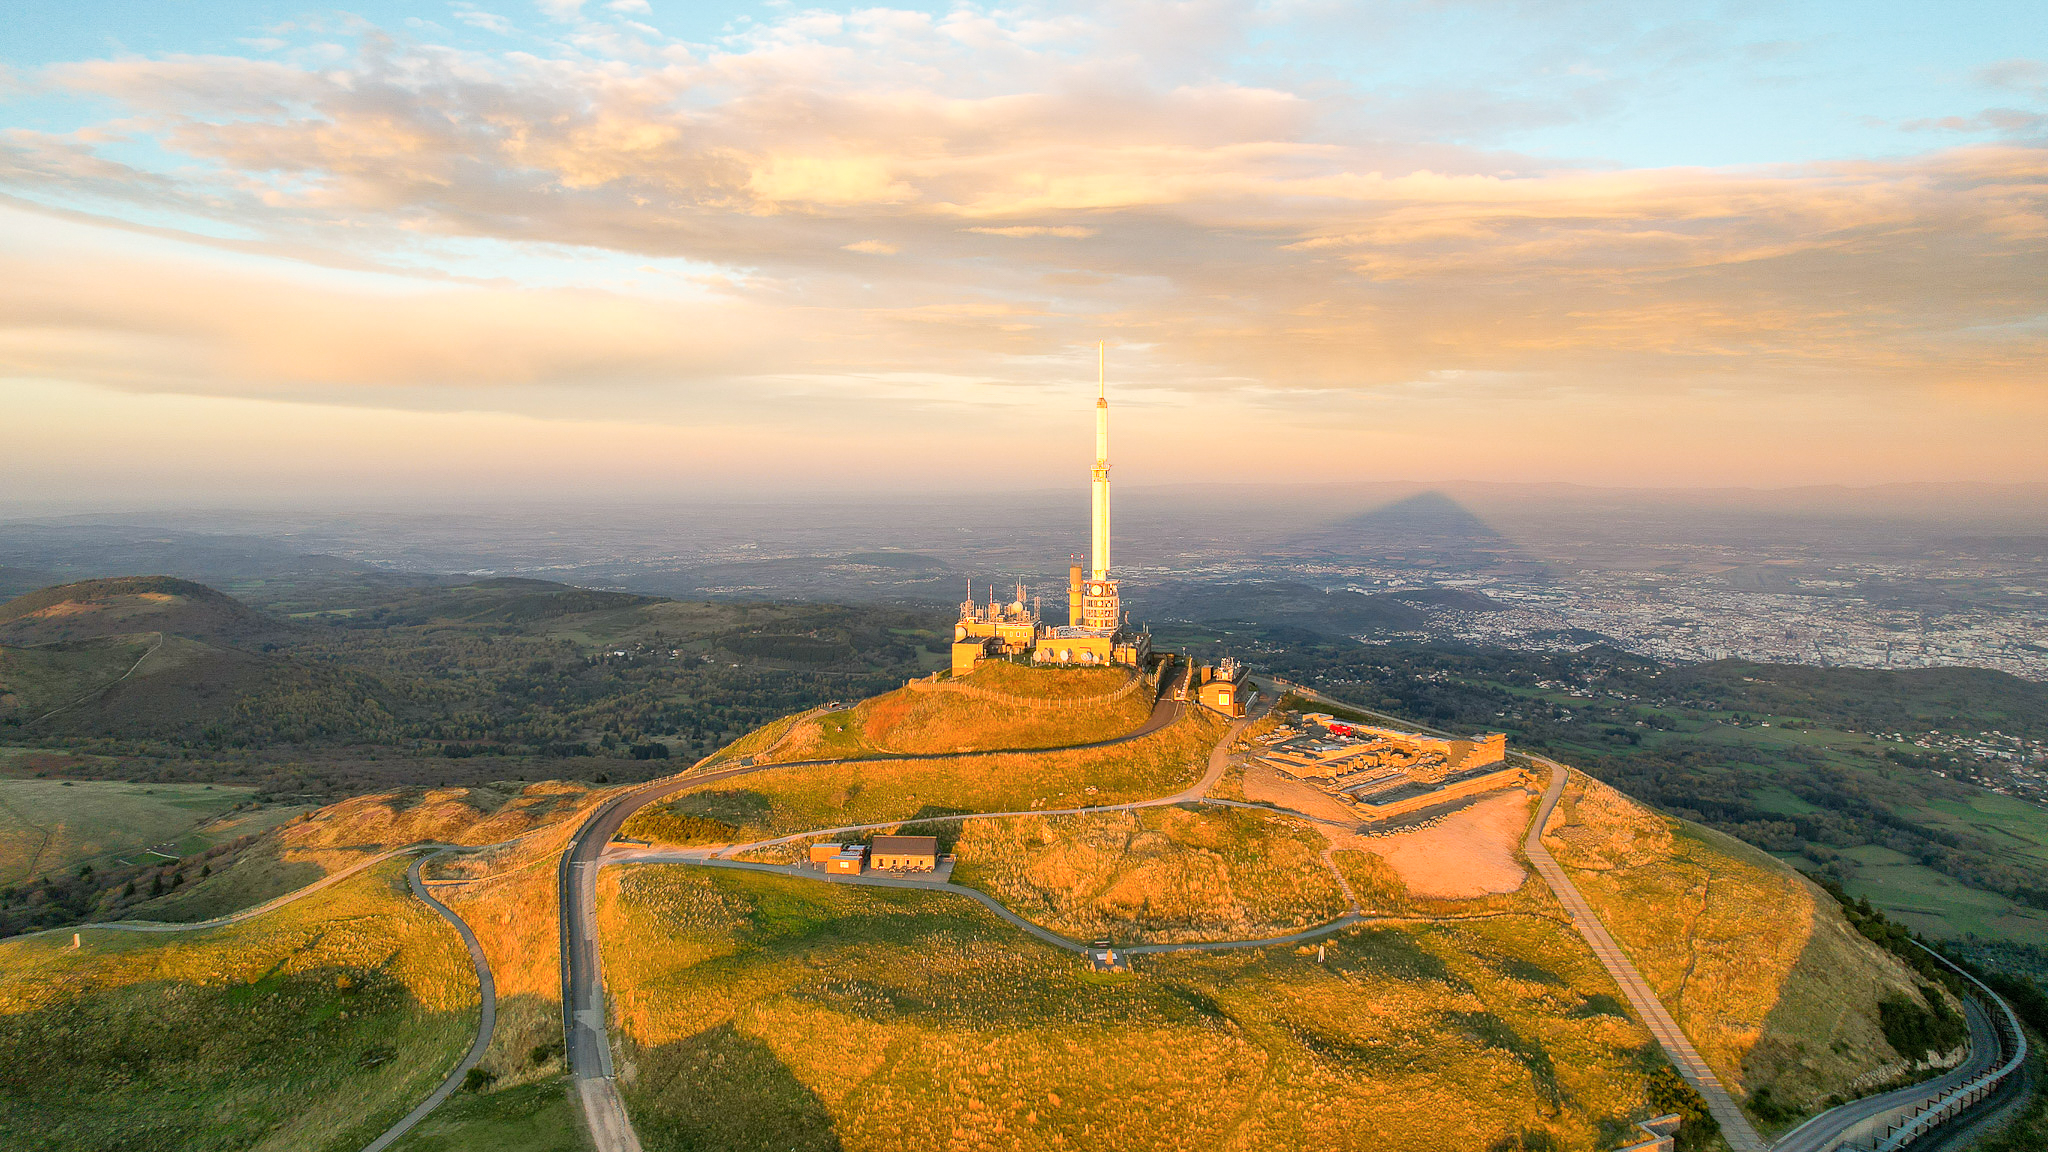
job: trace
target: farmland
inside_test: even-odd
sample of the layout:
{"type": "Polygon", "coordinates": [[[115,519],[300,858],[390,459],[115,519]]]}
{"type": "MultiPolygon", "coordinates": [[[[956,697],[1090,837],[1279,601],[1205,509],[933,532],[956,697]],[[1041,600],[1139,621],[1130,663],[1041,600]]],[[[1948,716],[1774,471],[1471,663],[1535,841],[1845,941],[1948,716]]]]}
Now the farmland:
{"type": "Polygon", "coordinates": [[[18,883],[45,872],[66,872],[88,862],[103,870],[125,857],[145,857],[144,848],[161,848],[169,858],[179,857],[270,827],[303,811],[291,806],[252,806],[253,788],[191,784],[130,784],[125,782],[0,779],[0,882],[18,883]]]}

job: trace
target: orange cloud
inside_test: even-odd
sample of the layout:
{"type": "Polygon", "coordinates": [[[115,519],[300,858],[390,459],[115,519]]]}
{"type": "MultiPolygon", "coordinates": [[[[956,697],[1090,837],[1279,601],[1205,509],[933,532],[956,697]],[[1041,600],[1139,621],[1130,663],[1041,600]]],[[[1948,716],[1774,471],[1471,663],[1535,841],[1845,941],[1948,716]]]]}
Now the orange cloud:
{"type": "MultiPolygon", "coordinates": [[[[1595,451],[1572,427],[1608,429],[1617,460],[1627,444],[1693,444],[1719,468],[1857,468],[1857,450],[1813,447],[1848,428],[1877,445],[1900,413],[1965,440],[2001,428],[2016,468],[2043,469],[2040,364],[2048,360],[2041,267],[2048,267],[2048,149],[2016,144],[1770,169],[1553,170],[1521,157],[1373,139],[1317,95],[1241,85],[1160,83],[1065,51],[1077,25],[961,13],[794,14],[718,51],[667,46],[631,57],[487,55],[368,37],[352,55],[305,67],[224,58],[122,59],[50,68],[35,82],[115,100],[128,114],[88,133],[0,135],[0,183],[26,199],[195,221],[252,238],[139,251],[117,237],[61,251],[24,242],[0,251],[0,374],[143,390],[316,398],[324,403],[433,408],[462,403],[553,418],[565,393],[610,415],[649,401],[728,414],[754,396],[801,397],[783,420],[902,419],[942,440],[973,426],[933,412],[948,405],[1004,411],[1087,374],[1077,349],[1111,338],[1128,395],[1228,419],[1221,439],[1188,422],[1190,443],[1255,444],[1284,465],[1342,470],[1455,455],[1467,470],[1521,457],[1526,430],[1595,451]],[[614,256],[693,267],[689,290],[561,269],[614,256]],[[458,270],[477,282],[369,275],[348,282],[298,275],[310,252],[332,266],[458,270]],[[134,132],[194,163],[142,171],[102,140],[134,132]],[[1796,429],[1801,454],[1747,424],[1760,411],[1796,429]]],[[[0,212],[0,241],[48,227],[47,217],[0,212]]],[[[1643,452],[1642,468],[1689,468],[1668,448],[1643,452]]]]}

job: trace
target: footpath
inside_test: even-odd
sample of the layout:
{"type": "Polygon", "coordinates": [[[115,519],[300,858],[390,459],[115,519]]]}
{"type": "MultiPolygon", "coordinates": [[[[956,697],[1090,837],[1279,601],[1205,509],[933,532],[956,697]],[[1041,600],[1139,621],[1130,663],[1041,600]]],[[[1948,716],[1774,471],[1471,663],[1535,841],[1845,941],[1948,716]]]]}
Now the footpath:
{"type": "Polygon", "coordinates": [[[1542,833],[1568,779],[1568,770],[1559,763],[1531,756],[1533,762],[1549,767],[1553,775],[1523,845],[1532,864],[1565,906],[1576,929],[1625,995],[1677,1070],[1700,1093],[1733,1152],[1765,1152],[1768,1146],[1672,1017],[1541,842],[1542,833]]]}

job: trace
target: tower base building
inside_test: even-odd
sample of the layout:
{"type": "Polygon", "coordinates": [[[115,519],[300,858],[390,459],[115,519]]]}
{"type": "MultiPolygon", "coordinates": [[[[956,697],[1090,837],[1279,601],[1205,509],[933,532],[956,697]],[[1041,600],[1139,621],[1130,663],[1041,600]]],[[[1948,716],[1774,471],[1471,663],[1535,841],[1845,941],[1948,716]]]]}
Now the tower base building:
{"type": "Polygon", "coordinates": [[[1028,652],[1034,665],[1077,666],[1125,665],[1144,669],[1151,654],[1150,634],[1131,628],[1121,608],[1119,582],[1110,576],[1110,504],[1106,389],[1100,385],[1096,408],[1097,454],[1091,473],[1091,560],[1086,570],[1077,556],[1069,568],[1067,625],[1043,624],[1036,601],[1027,604],[1025,587],[1019,584],[1014,602],[1001,606],[992,593],[986,606],[975,603],[971,593],[962,605],[952,648],[954,674],[969,672],[979,661],[994,656],[1020,656],[1028,652]]]}

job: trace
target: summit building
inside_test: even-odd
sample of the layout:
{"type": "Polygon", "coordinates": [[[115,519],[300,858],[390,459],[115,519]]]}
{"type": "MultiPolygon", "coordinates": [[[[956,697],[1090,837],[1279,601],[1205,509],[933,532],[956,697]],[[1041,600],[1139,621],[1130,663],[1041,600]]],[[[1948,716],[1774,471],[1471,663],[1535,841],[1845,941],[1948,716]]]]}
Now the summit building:
{"type": "Polygon", "coordinates": [[[1101,351],[1099,347],[1096,413],[1096,457],[1091,469],[1091,551],[1086,570],[1077,557],[1069,567],[1067,624],[1044,624],[1037,601],[1027,603],[1025,586],[1018,584],[1016,599],[1008,605],[975,603],[972,596],[962,604],[953,647],[954,674],[964,673],[985,657],[995,655],[1021,656],[1028,652],[1033,663],[1056,665],[1126,665],[1143,669],[1150,654],[1150,635],[1133,628],[1121,607],[1119,581],[1111,576],[1111,517],[1108,407],[1101,351]]]}

